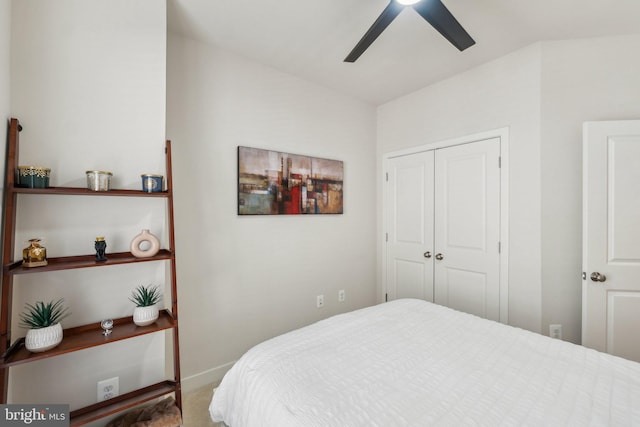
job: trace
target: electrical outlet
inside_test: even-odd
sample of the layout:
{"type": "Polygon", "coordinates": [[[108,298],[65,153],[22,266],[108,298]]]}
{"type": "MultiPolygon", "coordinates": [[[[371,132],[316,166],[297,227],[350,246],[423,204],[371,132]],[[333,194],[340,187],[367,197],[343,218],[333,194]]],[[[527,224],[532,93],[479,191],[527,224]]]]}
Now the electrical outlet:
{"type": "Polygon", "coordinates": [[[344,302],[345,300],[345,290],[339,290],[338,293],[338,301],[340,302],[344,302]]]}
{"type": "Polygon", "coordinates": [[[318,295],[317,298],[317,308],[322,308],[324,305],[324,296],[322,295],[318,295]]]}
{"type": "Polygon", "coordinates": [[[562,325],[560,324],[550,324],[549,327],[549,336],[553,338],[560,339],[562,339],[562,325]]]}
{"type": "Polygon", "coordinates": [[[110,399],[119,395],[119,377],[113,377],[113,378],[102,380],[97,383],[97,401],[99,402],[104,401],[110,399]]]}

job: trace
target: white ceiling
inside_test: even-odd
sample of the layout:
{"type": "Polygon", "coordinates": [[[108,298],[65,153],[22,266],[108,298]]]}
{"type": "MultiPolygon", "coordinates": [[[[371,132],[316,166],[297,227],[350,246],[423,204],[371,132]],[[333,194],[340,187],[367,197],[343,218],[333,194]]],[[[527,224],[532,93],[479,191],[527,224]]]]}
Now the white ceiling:
{"type": "Polygon", "coordinates": [[[377,105],[413,91],[538,41],[640,33],[640,0],[441,0],[475,40],[477,44],[460,53],[411,8],[406,8],[355,63],[344,63],[343,60],[386,6],[390,0],[167,0],[169,31],[214,45],[282,71],[306,79],[377,105]]]}

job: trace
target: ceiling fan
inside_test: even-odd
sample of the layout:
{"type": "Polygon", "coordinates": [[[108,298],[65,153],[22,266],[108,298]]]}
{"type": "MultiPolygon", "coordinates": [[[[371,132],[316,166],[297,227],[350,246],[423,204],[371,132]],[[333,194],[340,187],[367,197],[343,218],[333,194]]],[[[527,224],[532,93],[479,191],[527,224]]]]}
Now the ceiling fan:
{"type": "Polygon", "coordinates": [[[344,62],[355,62],[386,28],[399,14],[405,7],[410,6],[428,22],[450,42],[461,51],[462,51],[476,43],[444,5],[440,0],[390,0],[390,2],[367,32],[344,60],[344,62]]]}

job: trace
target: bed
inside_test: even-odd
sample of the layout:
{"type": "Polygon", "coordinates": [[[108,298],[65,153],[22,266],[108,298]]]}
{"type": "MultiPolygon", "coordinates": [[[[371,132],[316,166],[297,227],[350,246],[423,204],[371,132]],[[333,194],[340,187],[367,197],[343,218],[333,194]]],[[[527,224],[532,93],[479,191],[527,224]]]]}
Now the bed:
{"type": "Polygon", "coordinates": [[[272,426],[282,427],[333,426],[340,427],[449,426],[640,426],[640,364],[580,346],[456,311],[421,300],[402,299],[338,315],[258,344],[241,357],[227,373],[216,390],[210,405],[211,418],[232,427],[272,426]]]}

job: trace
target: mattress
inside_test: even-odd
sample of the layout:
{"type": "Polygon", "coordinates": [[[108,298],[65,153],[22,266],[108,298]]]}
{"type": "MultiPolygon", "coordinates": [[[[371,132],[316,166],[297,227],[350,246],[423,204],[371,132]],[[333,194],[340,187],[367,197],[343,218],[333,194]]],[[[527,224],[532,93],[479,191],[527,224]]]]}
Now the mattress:
{"type": "Polygon", "coordinates": [[[341,427],[442,426],[640,426],[640,364],[580,346],[488,320],[420,300],[402,299],[332,317],[261,343],[244,354],[228,372],[215,392],[210,405],[211,418],[233,427],[272,426],[284,427],[331,426],[341,427]]]}

